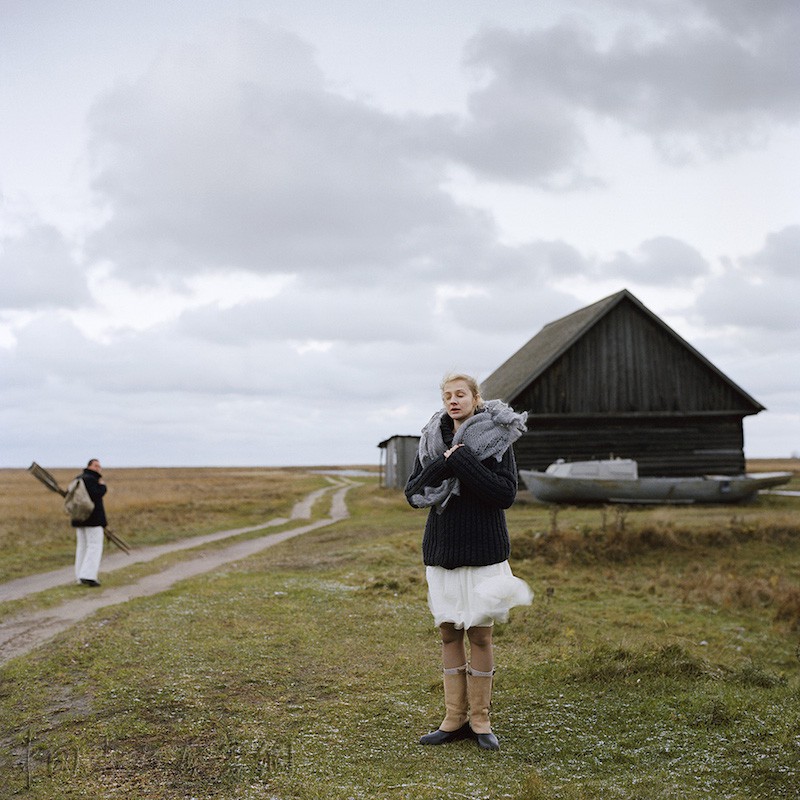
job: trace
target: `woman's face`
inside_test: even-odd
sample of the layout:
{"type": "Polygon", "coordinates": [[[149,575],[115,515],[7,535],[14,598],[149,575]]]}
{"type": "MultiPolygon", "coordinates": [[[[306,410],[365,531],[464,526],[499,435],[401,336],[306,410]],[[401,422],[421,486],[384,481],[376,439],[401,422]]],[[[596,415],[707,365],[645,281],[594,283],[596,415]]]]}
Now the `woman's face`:
{"type": "Polygon", "coordinates": [[[446,412],[454,422],[456,428],[463,422],[473,416],[478,404],[478,400],[464,380],[455,380],[445,384],[442,393],[442,398],[446,412]]]}

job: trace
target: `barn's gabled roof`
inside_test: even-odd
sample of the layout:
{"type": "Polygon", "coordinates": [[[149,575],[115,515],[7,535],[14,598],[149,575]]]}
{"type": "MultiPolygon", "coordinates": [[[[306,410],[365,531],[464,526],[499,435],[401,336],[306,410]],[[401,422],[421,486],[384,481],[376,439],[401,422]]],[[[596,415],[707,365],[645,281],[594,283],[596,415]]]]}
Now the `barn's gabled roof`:
{"type": "Polygon", "coordinates": [[[404,435],[396,434],[382,441],[377,444],[377,447],[383,449],[387,448],[389,443],[394,440],[408,440],[412,439],[419,440],[421,436],[418,434],[414,435],[408,434],[404,435]]]}
{"type": "Polygon", "coordinates": [[[618,292],[546,325],[538,333],[502,364],[481,384],[482,394],[487,399],[498,398],[512,404],[517,397],[540,377],[553,363],[583,337],[602,319],[621,303],[631,303],[684,348],[737,394],[745,404],[753,408],[752,414],[764,410],[763,406],[732,381],[665,323],[648,309],[626,289],[618,292]]]}

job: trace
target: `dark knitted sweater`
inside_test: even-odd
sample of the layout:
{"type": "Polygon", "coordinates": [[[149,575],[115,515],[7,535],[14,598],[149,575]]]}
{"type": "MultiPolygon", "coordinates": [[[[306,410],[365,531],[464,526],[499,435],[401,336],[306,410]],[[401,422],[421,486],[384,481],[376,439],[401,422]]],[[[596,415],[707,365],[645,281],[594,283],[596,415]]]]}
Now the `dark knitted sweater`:
{"type": "MultiPolygon", "coordinates": [[[[512,446],[508,448],[499,463],[494,456],[481,461],[465,446],[457,449],[446,459],[442,455],[423,468],[418,456],[405,489],[407,500],[413,507],[412,497],[423,492],[425,486],[437,486],[446,478],[454,476],[460,480],[460,494],[452,498],[441,514],[431,507],[426,523],[422,549],[424,563],[429,566],[439,566],[449,569],[464,566],[483,566],[503,562],[510,557],[510,545],[504,510],[512,505],[517,491],[517,470],[512,446]]],[[[452,419],[444,413],[441,425],[445,444],[450,447],[454,434],[452,419]]]]}

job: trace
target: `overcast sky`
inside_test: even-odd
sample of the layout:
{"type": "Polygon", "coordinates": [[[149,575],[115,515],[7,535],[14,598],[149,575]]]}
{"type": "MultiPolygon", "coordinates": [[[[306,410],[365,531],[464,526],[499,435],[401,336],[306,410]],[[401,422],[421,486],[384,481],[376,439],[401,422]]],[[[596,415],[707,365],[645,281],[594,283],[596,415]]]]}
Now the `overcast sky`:
{"type": "Polygon", "coordinates": [[[459,368],[485,378],[545,324],[625,287],[768,410],[745,420],[745,453],[752,458],[800,454],[800,90],[800,4],[795,0],[511,0],[405,0],[395,4],[363,0],[256,0],[222,3],[217,0],[0,0],[0,466],[79,466],[96,456],[107,466],[378,464],[378,442],[394,434],[416,434],[438,404],[441,374],[459,368]]]}

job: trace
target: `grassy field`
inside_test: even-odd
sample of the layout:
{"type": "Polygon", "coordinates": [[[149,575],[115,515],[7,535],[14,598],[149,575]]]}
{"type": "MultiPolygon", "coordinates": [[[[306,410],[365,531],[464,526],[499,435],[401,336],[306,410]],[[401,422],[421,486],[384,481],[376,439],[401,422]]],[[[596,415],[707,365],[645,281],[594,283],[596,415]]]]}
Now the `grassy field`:
{"type": "MultiPolygon", "coordinates": [[[[515,573],[529,581],[537,596],[532,606],[514,610],[510,624],[496,628],[497,677],[492,720],[502,751],[483,753],[470,742],[423,749],[416,739],[442,719],[438,641],[427,611],[419,545],[425,513],[408,508],[401,493],[379,488],[374,478],[363,478],[348,496],[351,518],[276,546],[227,569],[187,581],[162,594],[102,610],[41,648],[0,668],[0,796],[55,800],[84,797],[153,800],[232,798],[367,799],[510,798],[514,799],[798,798],[800,767],[800,498],[771,495],[745,506],[557,509],[520,501],[509,512],[515,573]]],[[[299,470],[109,470],[108,506],[113,527],[136,547],[287,515],[294,501],[324,484],[324,477],[299,470]],[[163,488],[163,500],[151,494],[152,482],[163,488]]],[[[70,564],[74,545],[58,500],[22,471],[5,471],[0,523],[0,575],[5,579],[70,564]]],[[[59,598],[82,590],[72,587],[52,591],[59,598]]],[[[762,470],[784,466],[762,462],[750,466],[762,470]]]]}
{"type": "MultiPolygon", "coordinates": [[[[257,524],[288,512],[293,503],[315,488],[325,484],[322,476],[295,469],[268,469],[174,468],[170,469],[121,469],[105,471],[108,488],[105,503],[111,528],[134,546],[165,544],[181,538],[257,524]]],[[[0,470],[5,490],[0,497],[0,582],[32,573],[63,567],[74,557],[74,540],[60,497],[23,470],[0,470]]],[[[56,470],[51,471],[63,489],[79,470],[56,470]]]]}

